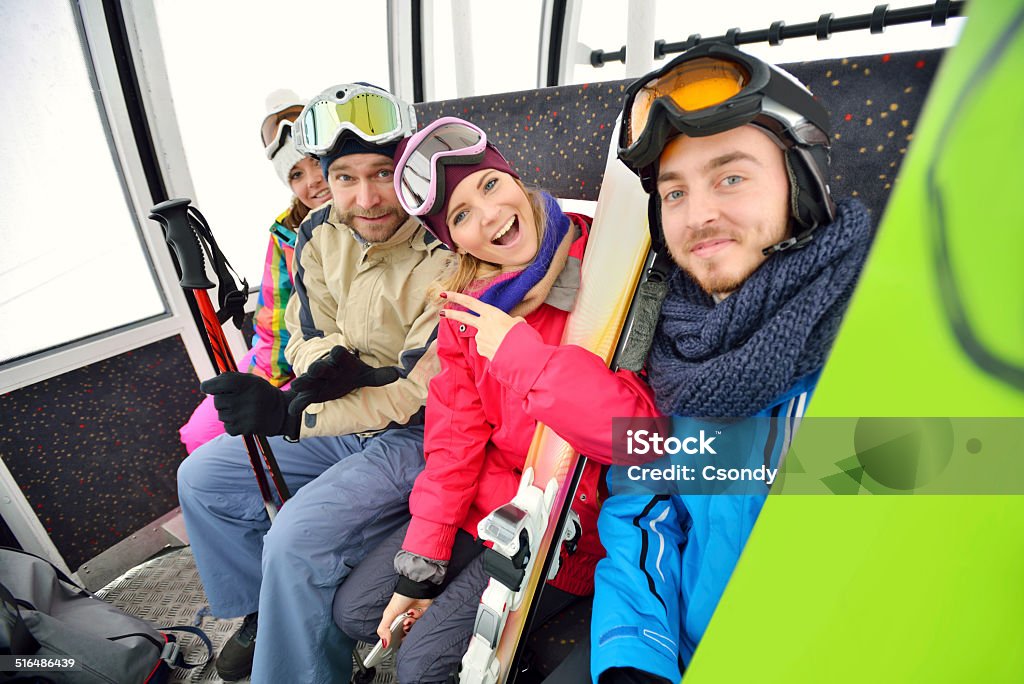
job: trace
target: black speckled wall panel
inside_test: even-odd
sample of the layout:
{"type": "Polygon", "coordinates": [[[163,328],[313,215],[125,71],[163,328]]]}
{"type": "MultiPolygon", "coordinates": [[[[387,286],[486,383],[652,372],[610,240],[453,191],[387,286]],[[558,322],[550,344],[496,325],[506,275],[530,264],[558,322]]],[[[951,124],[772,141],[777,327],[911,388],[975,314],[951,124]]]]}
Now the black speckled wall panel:
{"type": "Polygon", "coordinates": [[[906,154],[926,96],[944,51],[933,50],[920,52],[887,54],[789,65],[792,73],[805,82],[829,111],[833,138],[832,144],[831,187],[835,198],[858,197],[868,206],[876,225],[888,199],[899,168],[906,154]]]}
{"type": "MultiPolygon", "coordinates": [[[[933,50],[788,64],[786,68],[806,84],[830,112],[833,137],[832,190],[836,198],[858,196],[865,202],[877,222],[912,136],[912,132],[943,51],[933,50]]],[[[502,95],[481,96],[415,105],[421,126],[441,116],[458,116],[476,122],[506,156],[525,181],[564,198],[597,200],[611,135],[629,80],[557,87],[502,95]]]]}
{"type": "Polygon", "coordinates": [[[200,400],[196,377],[180,337],[175,336],[36,384],[0,396],[0,455],[71,569],[78,566],[177,506],[175,470],[186,454],[176,432],[200,400]]]}

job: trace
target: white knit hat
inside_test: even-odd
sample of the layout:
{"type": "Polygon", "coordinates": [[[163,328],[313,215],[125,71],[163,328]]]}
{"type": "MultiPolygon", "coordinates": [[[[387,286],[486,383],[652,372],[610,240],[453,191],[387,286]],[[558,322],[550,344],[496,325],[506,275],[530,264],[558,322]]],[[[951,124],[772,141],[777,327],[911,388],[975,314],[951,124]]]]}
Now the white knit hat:
{"type": "MultiPolygon", "coordinates": [[[[275,152],[271,158],[275,171],[284,184],[290,188],[289,177],[291,169],[305,157],[295,147],[293,136],[288,132],[280,148],[275,152]]],[[[266,118],[293,106],[304,106],[305,102],[293,91],[285,89],[279,89],[270,93],[266,98],[266,118]]]]}

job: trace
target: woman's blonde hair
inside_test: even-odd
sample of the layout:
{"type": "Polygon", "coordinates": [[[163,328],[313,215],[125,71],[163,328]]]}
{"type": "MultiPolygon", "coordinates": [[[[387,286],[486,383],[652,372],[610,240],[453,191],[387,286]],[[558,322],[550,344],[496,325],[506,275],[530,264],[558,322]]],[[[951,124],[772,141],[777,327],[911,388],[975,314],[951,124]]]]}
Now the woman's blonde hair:
{"type": "MultiPolygon", "coordinates": [[[[449,258],[446,270],[430,289],[431,295],[436,297],[441,291],[450,291],[461,292],[475,280],[494,276],[500,272],[500,266],[479,259],[467,253],[452,252],[449,258]]],[[[547,211],[545,199],[541,191],[524,185],[520,179],[512,178],[529,200],[538,234],[538,246],[543,243],[547,222],[547,211]]]]}

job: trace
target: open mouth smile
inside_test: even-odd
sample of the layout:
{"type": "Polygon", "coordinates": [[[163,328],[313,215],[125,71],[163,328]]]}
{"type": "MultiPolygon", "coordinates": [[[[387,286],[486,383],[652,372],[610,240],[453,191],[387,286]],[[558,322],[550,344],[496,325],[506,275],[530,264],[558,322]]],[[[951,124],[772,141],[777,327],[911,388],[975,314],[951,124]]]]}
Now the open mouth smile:
{"type": "Polygon", "coordinates": [[[504,226],[491,238],[490,242],[495,245],[500,246],[506,246],[515,242],[519,235],[519,225],[517,216],[512,216],[504,226]]]}

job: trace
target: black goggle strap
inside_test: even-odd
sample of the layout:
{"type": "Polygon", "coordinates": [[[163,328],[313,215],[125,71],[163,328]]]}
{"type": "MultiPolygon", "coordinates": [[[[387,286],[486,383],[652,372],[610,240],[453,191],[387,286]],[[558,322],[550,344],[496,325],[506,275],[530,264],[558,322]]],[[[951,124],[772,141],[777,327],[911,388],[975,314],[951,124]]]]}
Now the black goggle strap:
{"type": "Polygon", "coordinates": [[[248,282],[240,277],[230,264],[219,247],[205,218],[196,207],[188,206],[188,219],[215,272],[217,279],[218,302],[221,308],[217,312],[218,321],[222,324],[231,319],[236,328],[241,329],[244,317],[244,307],[248,297],[248,282]],[[242,289],[238,287],[235,277],[242,282],[242,289]]]}
{"type": "Polygon", "coordinates": [[[770,256],[774,253],[788,251],[792,249],[798,249],[807,245],[814,236],[814,232],[818,226],[814,226],[816,227],[807,229],[798,235],[770,246],[762,250],[763,256],[770,256]]]}
{"type": "Polygon", "coordinates": [[[793,190],[792,205],[793,215],[802,227],[812,229],[821,225],[826,225],[834,221],[836,209],[829,190],[827,177],[822,177],[821,172],[828,173],[828,152],[823,146],[819,145],[809,147],[798,145],[785,150],[785,162],[793,190]]]}
{"type": "Polygon", "coordinates": [[[656,193],[651,193],[648,205],[648,223],[652,241],[644,273],[638,286],[629,314],[624,342],[617,355],[617,368],[629,370],[638,373],[645,367],[653,340],[662,305],[669,291],[669,279],[673,270],[673,262],[663,239],[660,224],[660,201],[656,193]]]}
{"type": "Polygon", "coordinates": [[[827,135],[830,130],[828,113],[824,106],[807,91],[773,68],[769,82],[764,91],[765,95],[779,103],[806,119],[817,127],[827,135]]]}

